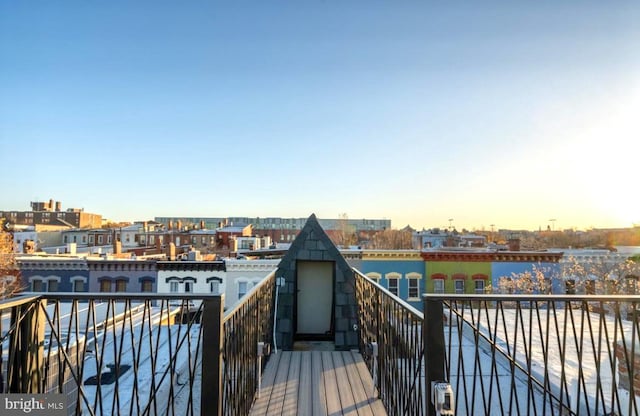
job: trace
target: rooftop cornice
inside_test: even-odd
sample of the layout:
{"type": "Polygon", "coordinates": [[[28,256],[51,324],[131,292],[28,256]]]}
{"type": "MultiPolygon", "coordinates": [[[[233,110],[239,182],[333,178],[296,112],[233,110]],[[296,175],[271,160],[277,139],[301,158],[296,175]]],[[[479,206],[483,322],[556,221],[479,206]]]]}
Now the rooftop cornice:
{"type": "Polygon", "coordinates": [[[470,262],[519,262],[536,263],[540,262],[551,263],[558,263],[563,256],[562,252],[504,252],[500,251],[496,252],[480,251],[476,252],[464,251],[444,251],[434,251],[422,252],[421,257],[426,261],[447,261],[470,262]]]}

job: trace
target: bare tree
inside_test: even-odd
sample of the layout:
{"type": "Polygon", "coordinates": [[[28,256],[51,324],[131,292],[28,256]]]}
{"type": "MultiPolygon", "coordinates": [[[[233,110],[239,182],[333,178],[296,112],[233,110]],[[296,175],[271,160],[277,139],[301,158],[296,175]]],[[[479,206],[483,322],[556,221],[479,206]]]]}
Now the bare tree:
{"type": "Polygon", "coordinates": [[[3,226],[0,230],[0,299],[11,297],[23,290],[23,286],[20,278],[19,271],[15,258],[15,254],[12,233],[6,232],[3,226]]]}
{"type": "Polygon", "coordinates": [[[375,249],[387,249],[391,250],[406,249],[412,249],[412,232],[408,230],[400,230],[386,229],[386,230],[376,233],[372,238],[370,242],[370,248],[375,249]]]}
{"type": "Polygon", "coordinates": [[[332,240],[335,245],[340,248],[348,248],[349,246],[357,244],[357,237],[355,231],[355,227],[349,224],[348,217],[347,213],[341,213],[336,223],[335,229],[328,232],[328,234],[332,240]]]}

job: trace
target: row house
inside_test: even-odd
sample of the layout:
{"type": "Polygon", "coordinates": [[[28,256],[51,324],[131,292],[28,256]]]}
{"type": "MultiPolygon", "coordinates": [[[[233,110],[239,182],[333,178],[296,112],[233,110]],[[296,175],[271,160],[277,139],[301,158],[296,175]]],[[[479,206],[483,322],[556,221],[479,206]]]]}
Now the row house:
{"type": "Polygon", "coordinates": [[[111,292],[134,293],[154,293],[157,289],[157,273],[156,262],[147,260],[115,259],[88,259],[87,264],[89,271],[89,292],[111,292]]]}
{"type": "Polygon", "coordinates": [[[87,292],[89,283],[89,270],[85,259],[72,257],[34,256],[21,256],[16,259],[20,270],[20,277],[25,291],[38,292],[87,292]]]}
{"type": "Polygon", "coordinates": [[[225,261],[157,261],[157,292],[169,294],[187,293],[210,294],[224,294],[226,287],[226,265],[225,261]]]}
{"type": "Polygon", "coordinates": [[[422,309],[421,296],[426,290],[426,282],[424,278],[425,267],[419,251],[415,250],[367,250],[362,252],[362,257],[360,261],[360,271],[367,276],[389,290],[391,293],[399,297],[412,306],[420,310],[422,309]]]}

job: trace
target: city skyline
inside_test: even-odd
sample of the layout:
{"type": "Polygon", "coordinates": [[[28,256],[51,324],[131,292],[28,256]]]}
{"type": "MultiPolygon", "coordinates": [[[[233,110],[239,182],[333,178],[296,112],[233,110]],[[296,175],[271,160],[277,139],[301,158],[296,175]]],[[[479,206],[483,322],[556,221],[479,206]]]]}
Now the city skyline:
{"type": "Polygon", "coordinates": [[[247,3],[146,1],[91,4],[80,2],[0,2],[0,136],[2,197],[0,209],[25,211],[31,201],[57,200],[118,222],[173,216],[307,217],[336,218],[345,212],[349,218],[391,218],[393,227],[478,229],[621,228],[640,223],[640,197],[632,189],[637,176],[637,138],[640,131],[640,27],[640,3],[618,0],[611,2],[544,1],[527,4],[493,1],[480,4],[390,3],[380,1],[247,3]]]}

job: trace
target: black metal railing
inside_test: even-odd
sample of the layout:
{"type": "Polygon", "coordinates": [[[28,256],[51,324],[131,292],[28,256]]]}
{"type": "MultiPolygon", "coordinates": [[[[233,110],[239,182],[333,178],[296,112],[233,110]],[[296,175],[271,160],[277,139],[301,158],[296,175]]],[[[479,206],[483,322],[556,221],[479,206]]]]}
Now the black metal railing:
{"type": "Polygon", "coordinates": [[[424,402],[425,390],[423,364],[424,352],[422,330],[423,314],[418,311],[355,269],[356,277],[356,295],[358,307],[360,334],[360,348],[364,359],[372,375],[380,397],[388,413],[396,415],[425,415],[424,402]]]}
{"type": "Polygon", "coordinates": [[[268,351],[273,339],[274,304],[275,284],[275,272],[273,272],[244,296],[241,303],[224,315],[224,334],[223,357],[224,361],[223,382],[223,398],[224,406],[223,413],[230,416],[247,415],[251,408],[255,394],[258,388],[258,378],[265,365],[268,358],[268,351]],[[264,343],[263,357],[260,361],[260,368],[258,368],[258,346],[259,342],[264,343]]]}
{"type": "Polygon", "coordinates": [[[26,393],[64,394],[69,414],[178,414],[200,414],[200,397],[217,397],[211,386],[200,383],[196,373],[202,373],[202,333],[213,322],[222,320],[221,296],[207,296],[101,293],[97,294],[61,293],[49,293],[36,296],[19,297],[6,301],[0,307],[3,314],[2,325],[3,361],[7,359],[6,382],[3,391],[26,393]],[[217,313],[213,305],[219,305],[217,313]]]}
{"type": "Polygon", "coordinates": [[[431,382],[443,377],[450,383],[454,393],[455,414],[597,415],[637,415],[640,411],[640,359],[639,296],[467,295],[425,294],[425,326],[439,326],[441,335],[426,337],[427,363],[427,391],[431,382]]]}
{"type": "Polygon", "coordinates": [[[240,304],[223,316],[224,297],[217,295],[184,295],[92,293],[48,293],[35,296],[23,296],[0,301],[0,392],[64,394],[68,414],[107,415],[175,415],[248,414],[257,386],[257,341],[271,343],[272,305],[275,282],[273,273],[245,296],[240,304]]]}

